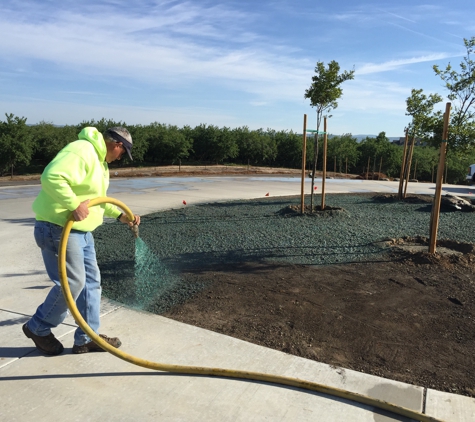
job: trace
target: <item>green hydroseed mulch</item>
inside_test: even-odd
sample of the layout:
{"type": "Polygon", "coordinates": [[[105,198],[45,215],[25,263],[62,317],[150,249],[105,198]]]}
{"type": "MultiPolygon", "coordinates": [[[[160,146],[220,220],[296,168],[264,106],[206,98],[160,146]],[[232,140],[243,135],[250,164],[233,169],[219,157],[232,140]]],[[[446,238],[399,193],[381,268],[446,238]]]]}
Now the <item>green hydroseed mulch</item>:
{"type": "MultiPolygon", "coordinates": [[[[429,236],[431,202],[417,200],[401,202],[376,194],[332,194],[326,196],[326,206],[342,208],[342,211],[303,216],[288,207],[300,205],[300,197],[281,197],[206,204],[159,212],[143,216],[140,228],[140,239],[135,240],[131,232],[118,222],[106,223],[94,232],[105,296],[135,307],[160,313],[185,300],[203,287],[183,282],[180,278],[180,271],[218,266],[225,268],[226,264],[247,261],[261,261],[308,265],[326,265],[373,259],[381,255],[383,249],[375,243],[390,238],[429,236]]],[[[475,213],[441,212],[438,238],[466,242],[475,241],[475,213]]],[[[321,195],[314,195],[314,205],[320,205],[321,195]]]]}

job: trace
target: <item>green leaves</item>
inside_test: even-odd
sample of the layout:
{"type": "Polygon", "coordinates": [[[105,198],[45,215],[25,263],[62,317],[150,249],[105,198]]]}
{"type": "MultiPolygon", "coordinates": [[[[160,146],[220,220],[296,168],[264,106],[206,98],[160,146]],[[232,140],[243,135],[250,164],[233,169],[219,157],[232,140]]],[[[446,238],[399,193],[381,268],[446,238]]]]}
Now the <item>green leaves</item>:
{"type": "Polygon", "coordinates": [[[422,89],[411,89],[411,96],[407,98],[406,102],[407,106],[407,111],[405,115],[412,116],[412,120],[408,127],[409,131],[409,136],[412,138],[428,138],[433,131],[434,126],[440,118],[440,113],[433,113],[434,105],[442,101],[442,97],[437,94],[430,94],[428,98],[424,93],[422,89]]]}
{"type": "Polygon", "coordinates": [[[354,70],[350,71],[345,71],[339,74],[340,66],[336,61],[331,61],[326,69],[323,62],[317,62],[315,69],[315,74],[312,78],[312,84],[305,92],[304,98],[310,99],[311,106],[317,108],[317,116],[324,112],[328,112],[336,108],[338,104],[337,101],[342,95],[342,89],[340,86],[344,81],[354,79],[354,70]]]}
{"type": "MultiPolygon", "coordinates": [[[[360,154],[360,160],[359,165],[362,169],[370,159],[374,168],[375,161],[382,164],[382,172],[387,174],[389,176],[397,175],[400,168],[402,149],[391,143],[384,132],[380,132],[376,138],[366,137],[358,146],[358,150],[360,154]]],[[[374,170],[378,170],[377,166],[374,170]]]]}
{"type": "Polygon", "coordinates": [[[350,134],[345,134],[340,136],[333,136],[329,137],[328,142],[328,152],[327,154],[329,162],[334,158],[337,158],[338,161],[343,161],[348,163],[350,170],[357,164],[360,153],[358,148],[358,144],[357,139],[350,134]]]}
{"type": "Polygon", "coordinates": [[[192,139],[188,136],[176,126],[160,124],[155,122],[148,126],[142,128],[143,136],[147,145],[147,151],[145,155],[148,161],[157,163],[162,162],[169,162],[174,163],[189,156],[192,146],[192,139]]]}
{"type": "Polygon", "coordinates": [[[26,118],[14,116],[13,114],[6,114],[6,122],[0,122],[0,149],[2,152],[0,155],[0,171],[4,172],[10,170],[13,176],[13,169],[19,164],[29,165],[33,154],[33,145],[31,132],[26,124],[26,118]]]}
{"type": "MultiPolygon", "coordinates": [[[[453,148],[461,151],[467,151],[475,147],[475,129],[474,125],[475,117],[475,62],[472,58],[475,48],[475,37],[468,39],[464,39],[464,45],[466,49],[466,55],[461,63],[459,71],[454,70],[450,62],[443,71],[438,65],[433,66],[434,73],[441,78],[444,83],[445,88],[449,91],[448,98],[453,102],[449,129],[449,137],[448,142],[449,148],[453,148]]],[[[441,125],[442,116],[441,115],[435,125],[435,140],[440,142],[441,132],[442,134],[441,125]]]]}
{"type": "Polygon", "coordinates": [[[227,159],[237,157],[239,150],[235,138],[232,134],[230,129],[226,127],[219,129],[217,126],[201,124],[192,131],[193,143],[193,147],[197,158],[203,161],[209,161],[217,164],[222,162],[227,159]]]}

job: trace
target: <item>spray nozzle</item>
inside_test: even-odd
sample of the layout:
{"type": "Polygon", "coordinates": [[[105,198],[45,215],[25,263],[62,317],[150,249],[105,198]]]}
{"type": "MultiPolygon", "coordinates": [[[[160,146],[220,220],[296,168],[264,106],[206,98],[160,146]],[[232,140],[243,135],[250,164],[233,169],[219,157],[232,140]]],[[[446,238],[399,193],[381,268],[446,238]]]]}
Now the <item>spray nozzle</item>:
{"type": "Polygon", "coordinates": [[[139,238],[139,228],[137,224],[135,224],[130,227],[130,228],[133,233],[135,237],[135,238],[139,238]]]}

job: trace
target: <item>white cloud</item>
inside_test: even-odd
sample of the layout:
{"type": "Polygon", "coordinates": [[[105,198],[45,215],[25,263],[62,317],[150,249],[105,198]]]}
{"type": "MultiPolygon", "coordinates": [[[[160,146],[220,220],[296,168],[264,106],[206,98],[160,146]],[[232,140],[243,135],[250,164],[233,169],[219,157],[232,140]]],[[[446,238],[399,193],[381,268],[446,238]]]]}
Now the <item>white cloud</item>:
{"type": "Polygon", "coordinates": [[[0,51],[12,59],[16,57],[41,60],[84,73],[156,80],[161,77],[176,79],[185,75],[192,80],[208,77],[243,80],[279,80],[283,73],[291,73],[291,62],[285,63],[282,57],[273,55],[272,51],[264,51],[249,44],[249,40],[258,38],[247,30],[241,36],[247,43],[240,45],[240,34],[235,34],[236,21],[248,18],[242,14],[236,14],[217,6],[211,11],[185,7],[188,3],[169,11],[165,17],[160,14],[142,17],[131,17],[117,12],[104,21],[103,17],[85,17],[71,12],[60,13],[56,20],[43,23],[31,22],[18,22],[6,16],[0,23],[0,51]],[[208,12],[219,22],[223,23],[223,19],[234,22],[229,27],[213,26],[209,22],[202,22],[197,16],[206,16],[208,12]],[[235,45],[230,48],[211,43],[210,38],[232,38],[235,45]]]}
{"type": "MultiPolygon", "coordinates": [[[[384,118],[404,114],[405,101],[413,84],[420,81],[417,64],[428,63],[426,72],[432,76],[431,64],[455,55],[461,48],[462,42],[443,43],[433,36],[435,21],[426,26],[419,25],[439,15],[451,21],[460,20],[461,14],[443,14],[449,7],[392,6],[379,11],[373,7],[334,5],[327,10],[322,4],[317,10],[313,1],[304,2],[297,10],[292,2],[257,2],[252,8],[245,2],[135,0],[131,2],[114,0],[87,2],[33,0],[21,2],[5,0],[0,17],[0,96],[6,111],[25,115],[19,104],[33,116],[45,116],[60,123],[90,119],[95,115],[133,122],[132,115],[141,123],[158,120],[173,124],[203,119],[214,124],[249,119],[268,119],[272,108],[277,123],[282,124],[310,108],[303,96],[310,83],[316,61],[338,60],[343,69],[350,69],[357,57],[355,80],[343,84],[344,95],[337,110],[348,126],[357,112],[372,115],[386,113],[384,118]],[[392,38],[398,33],[415,39],[414,44],[408,45],[392,38]],[[27,82],[35,91],[30,93],[36,100],[25,99],[22,88],[27,82]],[[367,42],[369,33],[375,42],[367,42]],[[405,29],[400,31],[387,25],[405,29]]],[[[300,129],[300,120],[294,128],[300,129]]]]}
{"type": "Polygon", "coordinates": [[[440,53],[438,54],[432,54],[424,56],[408,58],[405,59],[393,60],[377,64],[375,63],[366,63],[361,66],[356,68],[355,74],[360,75],[377,73],[390,71],[409,65],[419,63],[428,62],[432,62],[450,57],[453,57],[453,55],[445,53],[440,53]]]}

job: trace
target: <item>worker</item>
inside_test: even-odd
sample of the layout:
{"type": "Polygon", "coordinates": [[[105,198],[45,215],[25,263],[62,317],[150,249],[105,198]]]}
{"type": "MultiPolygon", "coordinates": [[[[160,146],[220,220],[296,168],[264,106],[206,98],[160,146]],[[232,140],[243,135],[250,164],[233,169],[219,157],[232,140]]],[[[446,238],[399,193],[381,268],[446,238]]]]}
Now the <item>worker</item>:
{"type": "MultiPolygon", "coordinates": [[[[121,158],[126,152],[131,160],[132,138],[128,130],[122,127],[111,127],[102,134],[94,127],[86,127],[79,134],[77,140],[66,145],[47,166],[41,176],[41,189],[32,206],[36,218],[34,230],[35,241],[40,248],[47,273],[54,285],[29,321],[22,326],[24,334],[34,342],[38,350],[47,355],[57,355],[63,352],[64,348],[62,344],[54,335],[51,330],[63,322],[68,310],[61,288],[58,266],[59,244],[63,228],[71,215],[74,221],[69,237],[66,252],[66,270],[71,293],[82,316],[92,330],[98,334],[100,322],[101,282],[92,232],[103,223],[103,216],[114,218],[131,227],[140,224],[140,216],[136,214],[133,222],[115,206],[109,203],[88,208],[88,204],[91,199],[106,196],[109,183],[109,173],[108,164],[121,158]]],[[[78,354],[102,350],[79,326],[75,331],[72,352],[78,354]]],[[[99,334],[101,338],[114,347],[119,348],[122,342],[117,338],[99,334]]]]}

